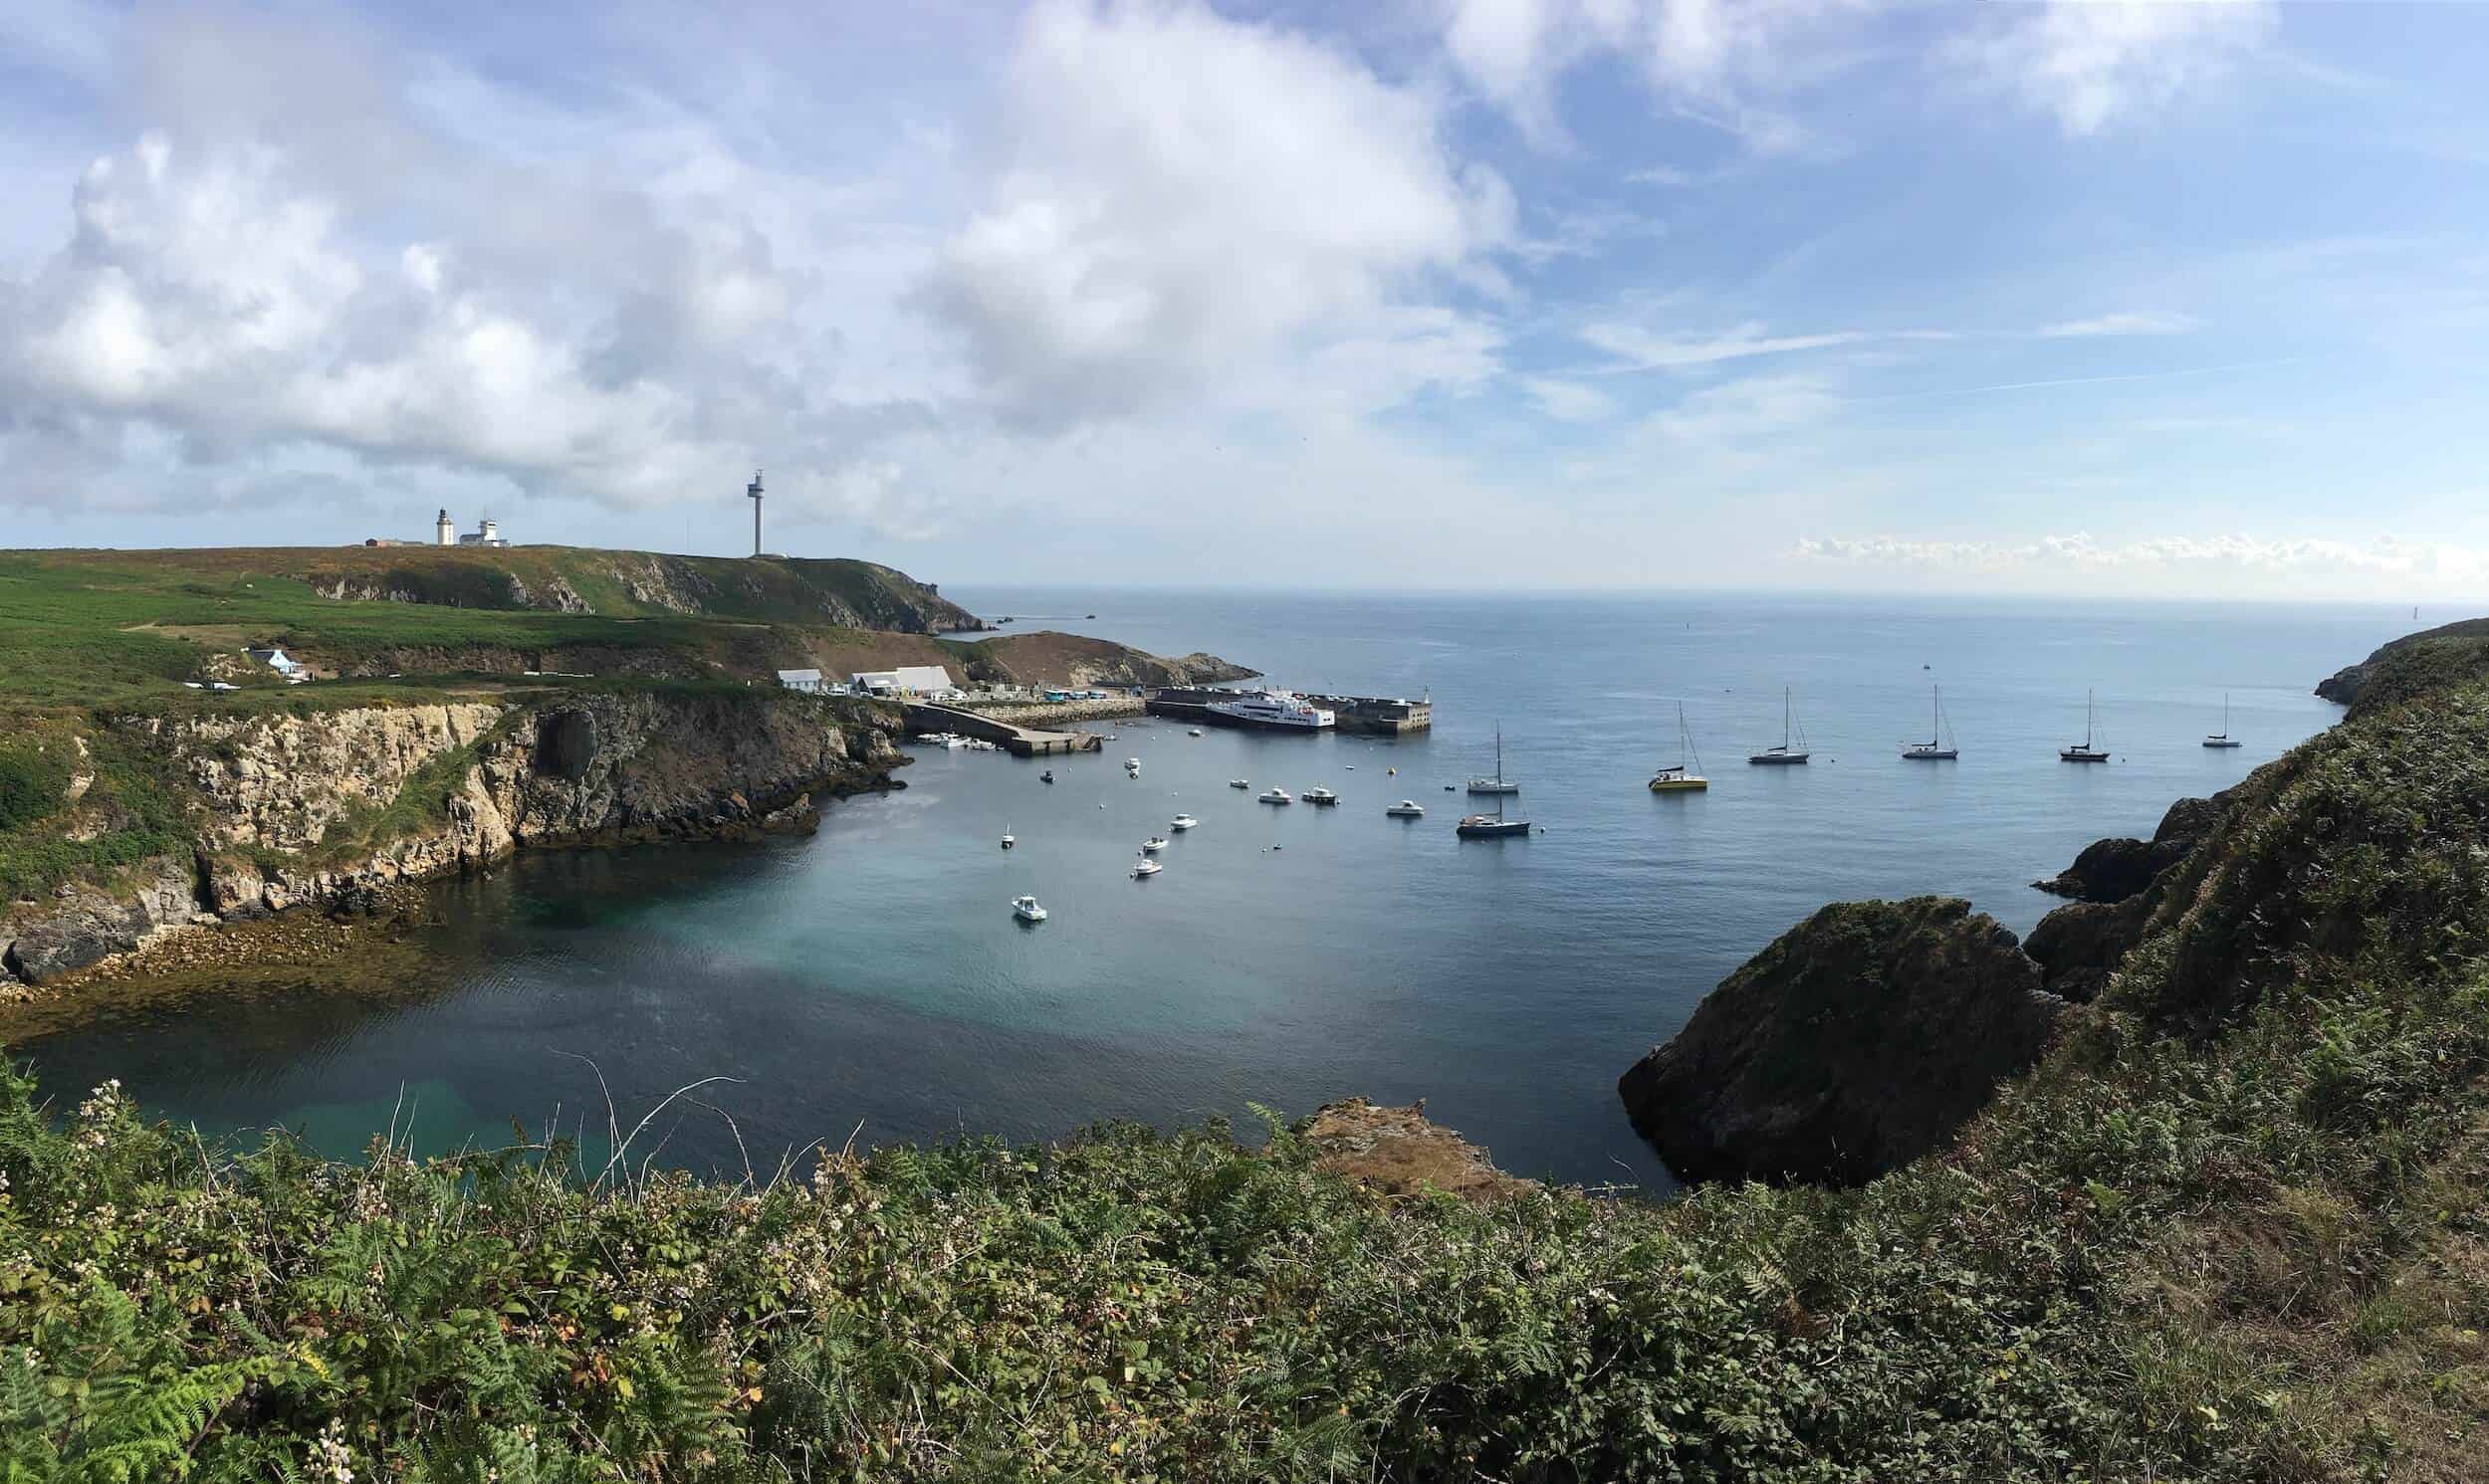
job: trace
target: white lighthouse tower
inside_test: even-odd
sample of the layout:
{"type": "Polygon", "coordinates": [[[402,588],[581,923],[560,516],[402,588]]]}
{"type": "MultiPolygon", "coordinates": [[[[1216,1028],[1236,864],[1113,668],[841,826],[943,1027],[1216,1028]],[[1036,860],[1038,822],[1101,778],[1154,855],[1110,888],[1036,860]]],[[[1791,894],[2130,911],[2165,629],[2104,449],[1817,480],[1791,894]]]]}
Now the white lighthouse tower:
{"type": "Polygon", "coordinates": [[[436,544],[443,546],[450,546],[458,543],[454,526],[445,509],[441,509],[436,519],[436,544]]]}

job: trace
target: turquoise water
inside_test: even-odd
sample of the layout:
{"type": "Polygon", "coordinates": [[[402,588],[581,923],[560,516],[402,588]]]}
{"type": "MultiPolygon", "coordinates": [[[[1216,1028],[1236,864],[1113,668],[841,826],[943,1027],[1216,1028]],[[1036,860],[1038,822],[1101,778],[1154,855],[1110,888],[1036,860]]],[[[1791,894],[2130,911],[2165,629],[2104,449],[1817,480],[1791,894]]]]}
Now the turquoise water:
{"type": "Polygon", "coordinates": [[[115,1075],[152,1106],[218,1131],[286,1123],[343,1154],[392,1121],[425,1149],[607,1118],[599,1073],[625,1128],[683,1083],[726,1075],[652,1124],[637,1150],[705,1170],[774,1166],[790,1148],[975,1133],[1047,1138],[1109,1116],[1170,1123],[1266,1104],[1297,1113],[1340,1095],[1416,1100],[1525,1174],[1666,1186],[1666,1175],[1620,1115],[1614,1079],[1742,959],[1825,901],[1873,895],[1958,893],[2022,931],[2055,903],[2027,887],[2102,834],[2148,833],[2171,798],[2223,788],[2336,717],[2309,686],[2409,625],[2406,610],[2060,606],[1718,596],[1495,599],[1094,590],[957,592],[973,608],[1176,652],[1208,648],[1302,688],[1433,696],[1436,731],[1407,741],[1283,737],[1132,724],[1102,756],[1025,763],[997,753],[920,750],[902,791],[838,803],[809,841],[525,858],[487,877],[443,885],[417,980],[386,996],[205,994],[17,1048],[64,1094],[115,1075]],[[1459,843],[1452,826],[1470,800],[1443,786],[1486,769],[1498,720],[1531,838],[1459,843]],[[1711,790],[1655,796],[1643,785],[1656,761],[1674,760],[1677,703],[1684,702],[1711,790]],[[1791,685],[1817,759],[1807,768],[1748,768],[1743,754],[1779,739],[1781,685],[1791,685]],[[1924,733],[1929,683],[1941,682],[1962,760],[1905,764],[1899,744],[1924,733]],[[1181,810],[1201,816],[1150,882],[1127,877],[1137,844],[1181,810]],[[2096,687],[2110,765],[2063,765],[2054,748],[2082,736],[2085,688],[2096,687]],[[1337,809],[1255,803],[1268,784],[1337,789],[1337,809]],[[2240,750],[2204,750],[2227,691],[2240,750]],[[1041,928],[1015,923],[1007,903],[1025,890],[1053,914],[1041,928]],[[1420,822],[1382,815],[1403,796],[1428,807],[1420,822]]]}

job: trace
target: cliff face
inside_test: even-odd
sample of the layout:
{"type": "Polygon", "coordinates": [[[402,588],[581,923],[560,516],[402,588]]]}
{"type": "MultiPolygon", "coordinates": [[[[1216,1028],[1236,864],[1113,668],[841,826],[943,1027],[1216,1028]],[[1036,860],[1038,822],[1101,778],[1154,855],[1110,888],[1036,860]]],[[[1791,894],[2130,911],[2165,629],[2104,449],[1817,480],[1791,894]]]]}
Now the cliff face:
{"type": "Polygon", "coordinates": [[[636,692],[255,717],[125,717],[115,725],[146,740],[193,791],[194,857],[150,862],[118,893],[80,888],[0,917],[0,965],[38,984],[136,947],[164,929],[354,899],[376,888],[476,867],[528,847],[736,835],[811,825],[813,795],[882,785],[899,759],[892,721],[836,702],[775,693],[636,692]]]}
{"type": "Polygon", "coordinates": [[[1252,678],[1259,673],[1203,652],[1172,658],[1150,655],[1114,642],[1051,631],[1014,634],[978,642],[969,669],[975,678],[1018,685],[1075,687],[1200,685],[1252,678]]]}
{"type": "Polygon", "coordinates": [[[1940,1146],[1988,1101],[1998,1083],[2030,1067],[2047,1044],[2065,1002],[2043,989],[2041,970],[2005,928],[1960,900],[1928,897],[1899,902],[1844,903],[1825,908],[1776,941],[1712,991],[1678,1035],[1643,1058],[1621,1078],[1618,1089],[1635,1126],[1681,1178],[1861,1183],[1940,1146]]]}

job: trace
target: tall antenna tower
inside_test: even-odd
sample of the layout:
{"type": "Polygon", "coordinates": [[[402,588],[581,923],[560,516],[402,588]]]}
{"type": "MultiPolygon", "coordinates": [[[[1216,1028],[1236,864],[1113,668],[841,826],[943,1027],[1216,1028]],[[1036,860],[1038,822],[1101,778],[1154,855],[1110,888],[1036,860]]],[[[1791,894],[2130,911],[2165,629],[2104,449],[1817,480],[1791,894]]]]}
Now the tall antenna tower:
{"type": "Polygon", "coordinates": [[[762,502],[764,498],[762,472],[757,470],[747,489],[747,494],[754,504],[754,557],[762,556],[762,502]]]}

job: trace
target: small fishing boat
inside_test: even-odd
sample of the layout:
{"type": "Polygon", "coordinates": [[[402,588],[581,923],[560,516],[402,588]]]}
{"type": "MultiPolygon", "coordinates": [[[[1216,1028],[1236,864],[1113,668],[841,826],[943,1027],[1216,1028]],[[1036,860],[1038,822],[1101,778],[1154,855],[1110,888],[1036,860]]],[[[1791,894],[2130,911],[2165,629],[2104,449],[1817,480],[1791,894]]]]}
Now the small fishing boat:
{"type": "Polygon", "coordinates": [[[1016,837],[1008,827],[1001,837],[1000,845],[1003,850],[1010,850],[1016,847],[1016,837]]]}
{"type": "Polygon", "coordinates": [[[1326,787],[1317,786],[1306,790],[1301,795],[1302,800],[1310,804],[1321,805],[1336,805],[1340,795],[1326,787]]]}
{"type": "Polygon", "coordinates": [[[1130,875],[1135,879],[1147,879],[1160,873],[1164,869],[1160,863],[1143,855],[1131,868],[1130,875]]]}
{"type": "Polygon", "coordinates": [[[1259,801],[1270,804],[1285,805],[1293,802],[1292,796],[1284,789],[1274,786],[1257,796],[1259,801]]]}
{"type": "Polygon", "coordinates": [[[2063,761],[2086,763],[2106,763],[2111,755],[2107,749],[2096,745],[2095,727],[2095,706],[2092,692],[2087,691],[2087,723],[2086,738],[2082,743],[2060,748],[2060,756],[2063,761]]]}
{"type": "Polygon", "coordinates": [[[1231,788],[1242,790],[1249,788],[1249,779],[1236,778],[1228,781],[1231,788]]]}
{"type": "Polygon", "coordinates": [[[1940,687],[1931,687],[1931,727],[1930,740],[1923,743],[1907,743],[1901,755],[1906,760],[1958,760],[1958,747],[1950,736],[1949,721],[1944,715],[1940,703],[1940,687]]]}
{"type": "Polygon", "coordinates": [[[1698,772],[1699,762],[1691,740],[1682,702],[1680,706],[1681,758],[1677,763],[1662,765],[1649,782],[1649,789],[1654,792],[1699,791],[1707,790],[1707,779],[1698,772]]]}
{"type": "Polygon", "coordinates": [[[1188,729],[1188,736],[1198,738],[1204,735],[1202,729],[1197,727],[1188,729]]]}
{"type": "Polygon", "coordinates": [[[1140,847],[1141,852],[1145,854],[1154,854],[1166,848],[1169,842],[1164,836],[1153,836],[1143,841],[1140,847]]]}
{"type": "Polygon", "coordinates": [[[1041,772],[1040,779],[1041,782],[1049,785],[1055,782],[1054,774],[1048,769],[1041,772]]]}
{"type": "Polygon", "coordinates": [[[1405,799],[1398,803],[1387,807],[1385,811],[1388,817],[1407,818],[1420,818],[1424,816],[1425,809],[1413,800],[1405,799]]]}
{"type": "Polygon", "coordinates": [[[1023,895],[1013,899],[1012,906],[1015,917],[1023,922],[1040,923],[1047,919],[1048,913],[1033,896],[1023,895]]]}
{"type": "Polygon", "coordinates": [[[2203,740],[2202,746],[2209,748],[2237,748],[2243,743],[2229,736],[2229,697],[2225,692],[2223,719],[2223,727],[2220,733],[2206,736],[2203,740]]]}
{"type": "Polygon", "coordinates": [[[1172,831],[1182,832],[1194,828],[1199,822],[1196,818],[1188,813],[1180,813],[1171,820],[1169,827],[1172,831]]]}
{"type": "Polygon", "coordinates": [[[1136,771],[1141,767],[1140,759],[1136,756],[1125,758],[1124,765],[1127,770],[1136,771]]]}
{"type": "Polygon", "coordinates": [[[1792,693],[1784,686],[1784,739],[1782,743],[1749,756],[1749,763],[1756,765],[1802,765],[1808,763],[1810,754],[1806,747],[1803,732],[1794,722],[1792,693]]]}

